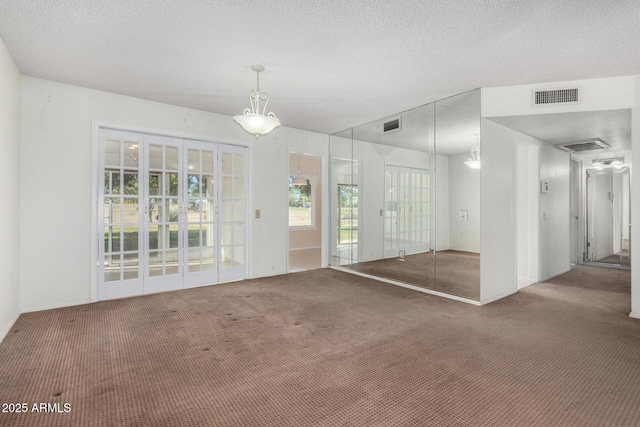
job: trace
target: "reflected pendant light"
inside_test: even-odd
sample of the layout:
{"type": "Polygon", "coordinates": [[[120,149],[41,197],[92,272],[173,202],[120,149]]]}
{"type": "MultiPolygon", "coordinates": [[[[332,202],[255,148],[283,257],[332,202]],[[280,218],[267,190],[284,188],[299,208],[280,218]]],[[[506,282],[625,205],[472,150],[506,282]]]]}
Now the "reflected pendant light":
{"type": "Polygon", "coordinates": [[[265,67],[261,65],[254,65],[250,68],[257,73],[257,78],[256,89],[252,90],[250,94],[250,108],[245,109],[243,114],[234,116],[234,121],[240,125],[246,132],[253,135],[258,139],[259,137],[267,134],[277,127],[281,125],[279,119],[271,112],[265,115],[266,110],[269,100],[268,94],[264,91],[260,92],[259,81],[259,73],[264,71],[265,67]],[[260,101],[265,101],[264,106],[261,113],[260,108],[260,101]]]}
{"type": "Polygon", "coordinates": [[[298,168],[297,173],[293,181],[292,182],[293,185],[300,186],[304,186],[309,185],[309,183],[307,179],[302,178],[301,174],[300,159],[301,155],[299,154],[295,154],[298,158],[298,168]]]}
{"type": "Polygon", "coordinates": [[[469,168],[477,170],[481,169],[480,152],[480,147],[479,134],[476,134],[477,142],[475,146],[471,148],[471,156],[464,164],[468,166],[469,168]]]}

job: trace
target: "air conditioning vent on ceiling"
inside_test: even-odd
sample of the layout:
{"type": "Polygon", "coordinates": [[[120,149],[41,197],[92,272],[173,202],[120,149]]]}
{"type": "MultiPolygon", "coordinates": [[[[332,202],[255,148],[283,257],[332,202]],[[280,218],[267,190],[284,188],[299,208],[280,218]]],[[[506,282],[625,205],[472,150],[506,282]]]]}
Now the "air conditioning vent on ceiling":
{"type": "Polygon", "coordinates": [[[570,89],[565,89],[545,90],[533,91],[533,106],[556,104],[577,103],[579,100],[579,92],[578,88],[572,88],[570,89]]]}
{"type": "Polygon", "coordinates": [[[608,149],[612,147],[605,142],[598,138],[590,140],[559,145],[559,148],[565,149],[566,151],[573,152],[582,152],[586,151],[604,149],[608,149]]]}
{"type": "Polygon", "coordinates": [[[384,123],[383,126],[383,133],[387,133],[401,130],[401,122],[400,118],[398,118],[384,123]]]}

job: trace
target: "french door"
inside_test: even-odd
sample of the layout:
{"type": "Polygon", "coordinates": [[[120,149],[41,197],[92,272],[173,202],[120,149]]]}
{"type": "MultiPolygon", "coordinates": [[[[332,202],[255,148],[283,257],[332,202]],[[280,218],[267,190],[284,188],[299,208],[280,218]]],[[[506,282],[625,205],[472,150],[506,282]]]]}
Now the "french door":
{"type": "Polygon", "coordinates": [[[430,192],[431,186],[428,170],[422,169],[386,165],[385,172],[385,198],[384,221],[384,257],[396,257],[430,250],[430,219],[431,205],[430,192]]]}
{"type": "Polygon", "coordinates": [[[99,300],[212,284],[246,278],[246,199],[246,148],[132,132],[102,129],[100,137],[99,218],[99,300]]]}

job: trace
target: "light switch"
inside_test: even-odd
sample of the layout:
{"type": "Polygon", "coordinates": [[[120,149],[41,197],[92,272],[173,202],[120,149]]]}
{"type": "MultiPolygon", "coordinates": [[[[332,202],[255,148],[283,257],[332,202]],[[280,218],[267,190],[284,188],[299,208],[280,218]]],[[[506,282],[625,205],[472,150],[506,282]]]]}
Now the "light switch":
{"type": "Polygon", "coordinates": [[[459,222],[468,222],[468,210],[459,210],[459,222]]]}
{"type": "Polygon", "coordinates": [[[260,209],[256,209],[255,212],[255,217],[256,219],[260,219],[261,217],[261,213],[260,209]]]}

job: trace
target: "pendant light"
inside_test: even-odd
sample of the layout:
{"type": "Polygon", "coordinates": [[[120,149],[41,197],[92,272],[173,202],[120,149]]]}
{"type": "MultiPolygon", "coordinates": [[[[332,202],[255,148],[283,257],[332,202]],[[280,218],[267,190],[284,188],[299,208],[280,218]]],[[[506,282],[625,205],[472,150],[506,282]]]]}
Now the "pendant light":
{"type": "Polygon", "coordinates": [[[477,141],[476,145],[471,148],[471,156],[473,156],[463,163],[469,167],[469,168],[477,170],[481,169],[480,152],[480,147],[479,134],[475,134],[477,141]]]}
{"type": "Polygon", "coordinates": [[[296,176],[292,182],[292,185],[300,186],[304,186],[309,185],[308,180],[305,179],[301,177],[301,173],[300,160],[301,155],[299,154],[295,154],[298,158],[298,167],[296,176]]]}
{"type": "Polygon", "coordinates": [[[256,139],[271,132],[271,131],[282,124],[272,111],[265,115],[266,110],[269,100],[268,94],[264,91],[260,92],[259,79],[259,73],[264,71],[265,67],[261,65],[254,65],[250,68],[257,73],[257,78],[256,89],[252,90],[250,94],[250,108],[245,109],[242,115],[238,115],[234,116],[234,121],[240,125],[244,130],[250,134],[254,135],[256,139]],[[260,101],[265,101],[264,106],[261,113],[260,108],[260,101]]]}

